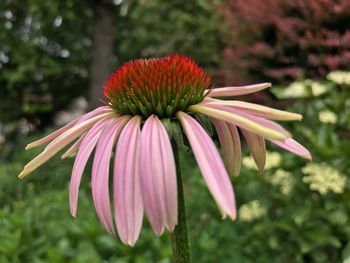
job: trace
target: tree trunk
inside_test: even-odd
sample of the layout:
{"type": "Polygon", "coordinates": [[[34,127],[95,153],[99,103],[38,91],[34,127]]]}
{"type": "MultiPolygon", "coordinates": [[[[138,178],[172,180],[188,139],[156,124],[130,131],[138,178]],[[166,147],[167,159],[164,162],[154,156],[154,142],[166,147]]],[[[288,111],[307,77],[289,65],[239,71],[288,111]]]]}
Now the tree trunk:
{"type": "Polygon", "coordinates": [[[95,0],[93,4],[93,10],[94,14],[93,23],[92,52],[91,69],[90,67],[91,80],[89,96],[89,106],[93,109],[101,105],[102,103],[100,99],[102,98],[102,88],[108,77],[111,72],[111,64],[113,56],[113,49],[114,17],[113,6],[109,5],[105,3],[101,0],[95,0]]]}

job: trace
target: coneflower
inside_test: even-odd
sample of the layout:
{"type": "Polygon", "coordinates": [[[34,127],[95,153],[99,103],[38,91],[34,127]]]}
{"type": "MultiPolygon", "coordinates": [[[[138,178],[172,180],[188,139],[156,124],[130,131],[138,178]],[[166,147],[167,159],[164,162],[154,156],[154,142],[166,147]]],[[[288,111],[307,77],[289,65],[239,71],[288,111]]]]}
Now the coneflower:
{"type": "Polygon", "coordinates": [[[228,173],[235,175],[239,174],[241,162],[241,152],[240,133],[244,137],[259,170],[263,171],[266,157],[265,139],[304,158],[311,159],[310,152],[293,139],[288,131],[273,120],[289,121],[302,119],[301,115],[237,100],[219,100],[214,97],[226,97],[246,95],[270,87],[271,83],[265,83],[240,87],[212,88],[210,77],[192,60],[182,55],[171,55],[161,58],[136,60],[126,63],[115,71],[104,86],[104,95],[106,99],[106,106],[99,107],[40,140],[30,143],[25,149],[33,148],[48,143],[43,152],[25,166],[19,177],[23,178],[44,163],[70,143],[74,143],[62,157],[66,157],[77,151],[71,177],[69,193],[71,214],[75,217],[77,213],[78,192],[83,171],[90,156],[95,148],[91,177],[92,195],[97,214],[103,226],[110,235],[118,234],[123,243],[133,246],[139,237],[144,210],[155,234],[161,235],[166,228],[171,232],[171,240],[176,261],[189,262],[190,256],[180,168],[178,169],[178,148],[169,127],[174,127],[184,132],[206,183],[224,218],[228,216],[233,221],[236,217],[236,208],[234,194],[228,173]],[[210,117],[217,131],[224,157],[224,163],[213,141],[200,123],[194,118],[195,113],[210,117]],[[111,206],[109,188],[110,160],[114,151],[113,186],[113,210],[111,206]]]}

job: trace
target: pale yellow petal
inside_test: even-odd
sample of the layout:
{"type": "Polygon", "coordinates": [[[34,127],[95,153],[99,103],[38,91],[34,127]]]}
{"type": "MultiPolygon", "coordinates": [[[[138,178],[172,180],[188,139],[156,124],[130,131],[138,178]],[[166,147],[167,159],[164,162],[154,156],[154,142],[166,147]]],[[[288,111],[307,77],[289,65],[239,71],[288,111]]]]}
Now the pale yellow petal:
{"type": "Polygon", "coordinates": [[[109,117],[111,117],[115,114],[113,112],[109,112],[97,116],[86,121],[68,130],[59,136],[55,139],[49,144],[47,146],[42,153],[37,156],[25,166],[23,170],[19,175],[20,179],[24,177],[33,171],[52,157],[59,151],[63,148],[68,144],[78,137],[98,121],[98,120],[109,117]]]}
{"type": "Polygon", "coordinates": [[[287,121],[302,120],[302,115],[272,108],[256,104],[242,101],[236,101],[214,100],[208,100],[208,104],[217,105],[221,105],[230,106],[238,108],[243,109],[249,113],[262,117],[275,120],[287,121]]]}
{"type": "Polygon", "coordinates": [[[224,111],[225,110],[220,110],[208,107],[204,105],[194,105],[189,107],[189,111],[190,110],[201,113],[208,116],[223,120],[236,125],[254,133],[261,135],[267,138],[274,138],[278,140],[283,140],[287,138],[287,136],[273,129],[268,128],[261,125],[253,121],[239,115],[224,111]]]}
{"type": "Polygon", "coordinates": [[[68,157],[74,153],[78,150],[81,142],[84,136],[85,135],[81,136],[67,151],[61,156],[61,159],[64,159],[68,157]]]}

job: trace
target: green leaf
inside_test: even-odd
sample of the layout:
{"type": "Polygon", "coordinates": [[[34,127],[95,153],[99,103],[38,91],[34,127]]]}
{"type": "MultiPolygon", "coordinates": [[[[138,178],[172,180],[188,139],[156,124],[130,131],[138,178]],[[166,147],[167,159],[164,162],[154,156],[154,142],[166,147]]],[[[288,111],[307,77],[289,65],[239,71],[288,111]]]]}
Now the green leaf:
{"type": "Polygon", "coordinates": [[[345,154],[349,159],[350,157],[350,139],[343,139],[345,140],[341,140],[340,143],[340,148],[341,152],[345,154]]]}

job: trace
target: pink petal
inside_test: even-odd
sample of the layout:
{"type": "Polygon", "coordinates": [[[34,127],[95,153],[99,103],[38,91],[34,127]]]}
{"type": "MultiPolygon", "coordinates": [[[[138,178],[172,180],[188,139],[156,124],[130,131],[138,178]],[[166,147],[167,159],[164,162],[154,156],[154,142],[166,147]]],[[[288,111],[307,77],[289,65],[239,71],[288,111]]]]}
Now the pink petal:
{"type": "Polygon", "coordinates": [[[94,148],[101,133],[103,128],[111,121],[109,120],[100,120],[89,130],[83,138],[74,163],[72,174],[70,182],[69,191],[70,209],[72,216],[76,217],[79,189],[81,178],[85,167],[91,153],[94,148]]]}
{"type": "Polygon", "coordinates": [[[72,145],[71,146],[61,157],[61,159],[64,159],[68,157],[74,153],[78,151],[82,141],[86,134],[85,132],[84,134],[82,134],[80,138],[72,145]]]}
{"type": "Polygon", "coordinates": [[[140,123],[141,119],[139,116],[135,116],[128,122],[121,133],[117,146],[115,157],[114,174],[114,200],[116,224],[119,235],[123,243],[133,246],[138,238],[141,230],[143,215],[143,204],[139,179],[139,162],[140,154],[139,150],[140,130],[140,123]]]}
{"type": "MultiPolygon", "coordinates": [[[[236,114],[246,118],[262,126],[267,128],[272,129],[282,134],[287,137],[290,137],[291,135],[287,130],[282,127],[282,126],[275,122],[261,117],[255,116],[246,111],[242,109],[235,109],[223,106],[225,107],[221,109],[225,110],[224,109],[234,114],[236,114]]],[[[222,108],[219,105],[220,109],[222,108]]]]}
{"type": "Polygon", "coordinates": [[[295,113],[290,112],[276,109],[264,106],[257,104],[241,101],[229,100],[223,100],[213,99],[209,97],[205,100],[206,103],[214,105],[219,105],[231,107],[245,112],[253,115],[268,119],[275,120],[287,121],[300,120],[302,119],[302,115],[295,113]]]}
{"type": "Polygon", "coordinates": [[[41,145],[49,142],[53,140],[66,131],[77,125],[94,117],[100,114],[102,114],[112,110],[109,106],[102,106],[86,114],[71,122],[59,129],[43,138],[42,138],[27,145],[26,148],[27,150],[33,148],[37,147],[41,145]]]}
{"type": "Polygon", "coordinates": [[[247,131],[243,129],[241,129],[241,130],[249,148],[260,173],[263,173],[266,161],[266,152],[265,141],[263,137],[247,131]]]}
{"type": "Polygon", "coordinates": [[[116,115],[112,112],[102,114],[98,115],[84,122],[77,125],[66,131],[60,135],[51,142],[45,147],[44,151],[37,156],[24,167],[23,171],[19,174],[19,178],[22,178],[29,174],[51,158],[58,152],[62,149],[67,145],[76,139],[92,127],[98,120],[112,118],[116,115]]]}
{"type": "Polygon", "coordinates": [[[292,138],[289,138],[284,141],[280,141],[274,140],[269,139],[271,142],[284,149],[302,157],[311,160],[312,158],[312,157],[309,151],[303,146],[292,138]]]}
{"type": "Polygon", "coordinates": [[[151,225],[154,231],[157,235],[161,235],[166,227],[169,231],[173,231],[177,222],[177,183],[175,162],[170,141],[167,132],[162,123],[156,116],[152,115],[146,121],[143,127],[141,135],[141,157],[140,161],[141,173],[141,188],[145,210],[151,225]]]}
{"type": "Polygon", "coordinates": [[[109,106],[101,106],[90,112],[84,115],[77,119],[77,121],[76,125],[77,125],[86,121],[92,118],[101,114],[108,113],[108,112],[112,112],[114,110],[109,106]]]}
{"type": "Polygon", "coordinates": [[[279,140],[283,140],[290,136],[289,132],[285,130],[282,126],[272,121],[255,116],[241,110],[234,109],[226,106],[222,106],[214,105],[206,103],[201,103],[199,104],[190,106],[189,109],[206,115],[238,126],[247,130],[265,137],[279,140]]]}
{"type": "Polygon", "coordinates": [[[224,158],[226,166],[230,174],[237,176],[239,175],[241,166],[241,145],[238,130],[236,126],[219,120],[213,119],[213,122],[216,128],[221,146],[223,150],[224,158]]]}
{"type": "Polygon", "coordinates": [[[239,96],[248,94],[252,93],[271,87],[271,83],[260,83],[262,84],[257,84],[244,86],[234,87],[227,87],[217,88],[210,91],[209,96],[212,97],[218,97],[235,96],[239,96]]]}
{"type": "Polygon", "coordinates": [[[191,146],[193,152],[203,176],[211,193],[218,205],[224,218],[228,215],[232,219],[236,219],[236,209],[233,189],[228,175],[218,152],[212,140],[201,126],[195,119],[183,112],[178,112],[177,116],[180,121],[191,146]]]}
{"type": "Polygon", "coordinates": [[[124,118],[119,118],[115,120],[104,129],[101,134],[97,144],[95,155],[93,162],[92,173],[92,183],[91,181],[93,199],[97,214],[102,224],[109,234],[114,235],[115,233],[114,229],[110,203],[109,192],[109,168],[112,149],[117,138],[123,126],[121,125],[124,118]]]}

